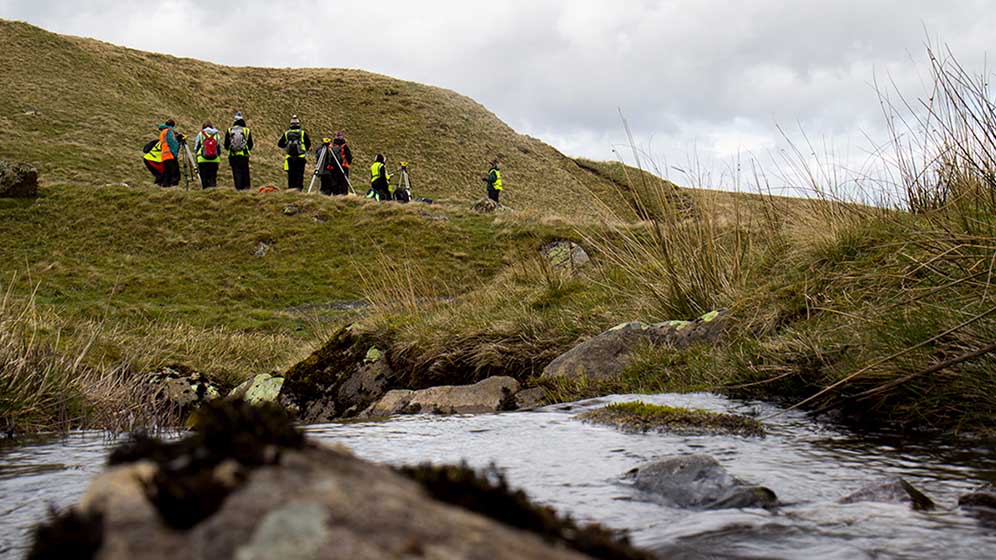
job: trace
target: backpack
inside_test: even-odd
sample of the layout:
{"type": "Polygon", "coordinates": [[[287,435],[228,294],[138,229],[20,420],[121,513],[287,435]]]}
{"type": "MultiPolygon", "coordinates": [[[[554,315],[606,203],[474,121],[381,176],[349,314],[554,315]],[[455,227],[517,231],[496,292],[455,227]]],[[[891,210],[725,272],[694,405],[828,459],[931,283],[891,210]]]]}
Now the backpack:
{"type": "MultiPolygon", "coordinates": [[[[219,153],[219,147],[217,139],[214,135],[205,135],[202,144],[202,156],[206,159],[214,159],[218,157],[219,153]]],[[[235,142],[233,136],[232,145],[234,147],[235,142]]]]}
{"type": "Polygon", "coordinates": [[[230,131],[231,135],[230,142],[230,148],[232,152],[240,152],[245,150],[247,146],[247,141],[243,126],[234,126],[230,131]]]}
{"type": "Polygon", "coordinates": [[[286,152],[289,157],[298,157],[304,154],[304,150],[302,145],[303,137],[303,131],[299,129],[291,130],[284,134],[287,141],[286,152]]]}

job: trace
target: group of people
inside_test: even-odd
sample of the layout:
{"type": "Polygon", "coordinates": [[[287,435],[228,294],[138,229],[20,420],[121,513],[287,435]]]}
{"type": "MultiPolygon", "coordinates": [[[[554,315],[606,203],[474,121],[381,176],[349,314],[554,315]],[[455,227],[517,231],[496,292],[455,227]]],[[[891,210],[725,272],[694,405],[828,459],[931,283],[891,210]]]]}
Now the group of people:
{"type": "MultiPolygon", "coordinates": [[[[157,184],[163,187],[179,186],[181,178],[180,166],[184,157],[195,160],[202,189],[217,187],[217,175],[223,152],[227,153],[236,190],[247,190],[251,188],[249,159],[254,146],[253,135],[241,112],[236,112],[232,123],[222,139],[220,131],[209,122],[205,122],[195,139],[192,153],[188,151],[186,137],[175,130],[175,121],[170,118],[158,127],[159,136],[144,146],[144,162],[157,184]]],[[[354,158],[342,131],[334,133],[334,138],[325,137],[315,149],[316,174],[320,181],[320,193],[327,195],[347,195],[353,189],[349,177],[354,158]]],[[[306,163],[312,147],[312,140],[302,127],[298,115],[292,115],[288,128],[277,141],[277,146],[284,151],[283,168],[287,175],[287,189],[303,191],[306,163]]],[[[382,154],[377,154],[371,168],[371,181],[366,196],[379,201],[394,200],[406,203],[412,199],[406,161],[401,163],[401,178],[397,187],[391,183],[392,175],[386,168],[387,158],[382,154]]],[[[488,196],[497,203],[503,187],[497,159],[493,159],[487,176],[482,179],[487,185],[488,196]]]]}

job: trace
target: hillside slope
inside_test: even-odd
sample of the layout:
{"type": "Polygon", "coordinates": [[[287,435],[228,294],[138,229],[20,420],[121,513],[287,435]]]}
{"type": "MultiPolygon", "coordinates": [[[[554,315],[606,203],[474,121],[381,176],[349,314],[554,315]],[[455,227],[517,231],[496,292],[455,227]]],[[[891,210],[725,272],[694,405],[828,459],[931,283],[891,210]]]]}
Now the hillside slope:
{"type": "MultiPolygon", "coordinates": [[[[563,215],[591,214],[588,191],[603,195],[612,191],[613,183],[587,170],[541,141],[516,133],[478,103],[451,91],[356,70],[236,68],[122,48],[93,40],[54,34],[23,23],[0,20],[0,75],[4,75],[4,95],[0,96],[0,158],[33,163],[46,181],[94,185],[113,183],[152,184],[141,162],[141,146],[155,134],[155,125],[172,116],[182,132],[195,133],[205,119],[224,129],[237,109],[244,112],[257,140],[252,169],[255,185],[285,185],[277,142],[293,112],[301,116],[305,129],[315,138],[345,129],[355,156],[357,183],[365,182],[366,170],[377,152],[386,153],[392,162],[410,161],[416,196],[471,201],[483,196],[482,177],[492,156],[501,156],[507,183],[507,203],[518,209],[553,211],[563,215]]],[[[219,184],[230,185],[230,172],[223,162],[219,184]]]]}

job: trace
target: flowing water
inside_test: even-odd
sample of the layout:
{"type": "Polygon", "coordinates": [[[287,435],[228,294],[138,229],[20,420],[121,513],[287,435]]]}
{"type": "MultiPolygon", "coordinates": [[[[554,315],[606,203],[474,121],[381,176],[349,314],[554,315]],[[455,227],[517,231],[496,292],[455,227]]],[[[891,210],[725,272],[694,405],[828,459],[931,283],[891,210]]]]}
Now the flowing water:
{"type": "MultiPolygon", "coordinates": [[[[936,441],[915,443],[898,438],[857,435],[791,413],[765,421],[769,434],[764,439],[715,436],[702,437],[622,433],[611,428],[586,424],[573,419],[574,414],[606,403],[633,400],[766,416],[779,410],[768,404],[738,402],[707,394],[686,395],[618,396],[526,412],[473,416],[409,416],[385,421],[309,426],[309,435],[320,440],[346,444],[362,457],[391,464],[466,462],[475,467],[498,466],[513,486],[522,487],[534,499],[580,519],[627,530],[635,544],[657,551],[665,558],[996,558],[996,522],[957,508],[957,497],[996,479],[996,452],[989,445],[970,450],[936,441]],[[626,482],[623,475],[631,469],[658,458],[694,452],[711,454],[738,478],[773,489],[785,505],[775,510],[688,511],[669,508],[647,498],[626,482]],[[940,508],[932,512],[915,512],[903,505],[865,503],[842,505],[836,501],[867,483],[899,474],[934,499],[940,508]]],[[[44,517],[48,505],[65,506],[79,500],[89,479],[101,470],[112,441],[93,433],[0,449],[0,558],[20,558],[31,525],[44,517]]]]}

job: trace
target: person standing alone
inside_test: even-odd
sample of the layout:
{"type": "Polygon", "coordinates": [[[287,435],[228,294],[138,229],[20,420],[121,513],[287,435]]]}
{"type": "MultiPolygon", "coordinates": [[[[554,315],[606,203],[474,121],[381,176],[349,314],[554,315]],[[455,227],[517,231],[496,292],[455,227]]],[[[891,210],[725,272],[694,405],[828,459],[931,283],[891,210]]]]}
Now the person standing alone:
{"type": "Polygon", "coordinates": [[[499,200],[500,194],[503,189],[503,183],[497,159],[493,159],[490,163],[491,168],[490,168],[488,176],[482,179],[487,185],[488,198],[496,203],[500,204],[499,200]]]}
{"type": "Polygon", "coordinates": [[[285,151],[284,169],[287,174],[288,188],[299,191],[303,189],[304,172],[308,153],[312,144],[306,132],[301,127],[300,121],[296,115],[292,115],[289,128],[282,136],[278,142],[278,147],[285,151]]]}
{"type": "Polygon", "coordinates": [[[228,158],[232,171],[234,183],[236,190],[248,190],[251,186],[249,158],[253,145],[253,137],[240,110],[235,115],[232,127],[226,133],[224,141],[224,147],[228,152],[228,158]]]}
{"type": "Polygon", "coordinates": [[[195,141],[194,151],[196,155],[198,170],[202,188],[211,188],[217,186],[217,174],[221,159],[221,142],[219,131],[209,122],[205,122],[195,141]]]}

